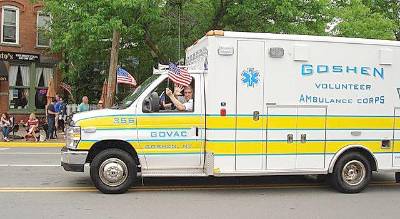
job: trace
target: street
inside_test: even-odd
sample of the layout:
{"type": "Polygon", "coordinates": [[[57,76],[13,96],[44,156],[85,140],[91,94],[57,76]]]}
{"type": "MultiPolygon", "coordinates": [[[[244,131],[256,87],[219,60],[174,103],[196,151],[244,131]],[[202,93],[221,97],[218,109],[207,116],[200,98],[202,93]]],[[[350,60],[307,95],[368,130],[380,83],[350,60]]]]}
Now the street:
{"type": "Polygon", "coordinates": [[[365,191],[359,194],[342,194],[333,190],[325,183],[320,183],[310,177],[296,176],[242,177],[216,178],[167,178],[163,179],[151,178],[140,182],[126,193],[119,195],[105,195],[99,192],[93,187],[87,168],[84,173],[65,172],[59,165],[59,148],[0,148],[0,206],[0,218],[126,218],[130,217],[167,218],[289,218],[297,217],[302,218],[396,218],[400,208],[400,185],[394,183],[393,174],[374,174],[373,181],[365,191]]]}

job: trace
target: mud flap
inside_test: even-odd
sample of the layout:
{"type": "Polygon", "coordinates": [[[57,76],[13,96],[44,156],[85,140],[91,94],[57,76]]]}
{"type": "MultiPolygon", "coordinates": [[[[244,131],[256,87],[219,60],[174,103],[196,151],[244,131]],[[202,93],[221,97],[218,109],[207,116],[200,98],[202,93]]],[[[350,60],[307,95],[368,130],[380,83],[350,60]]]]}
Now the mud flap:
{"type": "Polygon", "coordinates": [[[397,172],[396,171],[395,176],[396,183],[400,183],[400,172],[397,172]]]}

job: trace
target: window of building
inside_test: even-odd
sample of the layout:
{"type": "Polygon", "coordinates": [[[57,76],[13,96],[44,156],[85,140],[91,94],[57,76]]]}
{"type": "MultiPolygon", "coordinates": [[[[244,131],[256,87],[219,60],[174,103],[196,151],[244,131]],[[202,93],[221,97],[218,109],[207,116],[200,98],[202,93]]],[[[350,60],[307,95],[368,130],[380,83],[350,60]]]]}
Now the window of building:
{"type": "Polygon", "coordinates": [[[49,15],[45,13],[41,12],[38,12],[37,17],[37,46],[44,47],[48,47],[50,44],[50,40],[46,33],[49,29],[50,21],[51,19],[49,15]]]}
{"type": "Polygon", "coordinates": [[[27,109],[28,105],[29,95],[30,88],[29,87],[30,83],[30,79],[29,68],[28,66],[19,65],[21,66],[15,65],[11,65],[9,71],[9,105],[10,109],[27,109]]]}
{"type": "Polygon", "coordinates": [[[49,81],[53,79],[53,68],[43,67],[36,67],[36,71],[30,72],[31,66],[23,65],[14,65],[12,64],[9,69],[9,107],[11,110],[26,111],[38,109],[44,109],[47,102],[47,95],[48,85],[49,81]]]}
{"type": "Polygon", "coordinates": [[[35,87],[36,91],[35,98],[35,105],[36,109],[44,109],[47,103],[47,96],[46,96],[48,88],[48,84],[49,80],[51,80],[53,76],[53,69],[51,68],[45,68],[37,67],[36,70],[36,74],[35,87]]]}
{"type": "Polygon", "coordinates": [[[19,9],[15,7],[11,6],[3,6],[2,10],[1,31],[1,42],[4,43],[18,44],[19,42],[19,9]]]}

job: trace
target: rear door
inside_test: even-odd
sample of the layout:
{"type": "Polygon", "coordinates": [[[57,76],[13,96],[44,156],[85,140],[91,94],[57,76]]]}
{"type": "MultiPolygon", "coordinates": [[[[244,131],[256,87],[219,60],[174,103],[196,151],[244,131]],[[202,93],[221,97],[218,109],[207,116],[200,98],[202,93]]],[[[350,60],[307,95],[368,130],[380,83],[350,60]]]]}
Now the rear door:
{"type": "Polygon", "coordinates": [[[237,78],[237,92],[236,97],[237,107],[236,111],[237,115],[236,120],[236,170],[260,170],[262,169],[265,150],[265,141],[262,116],[263,112],[263,78],[265,66],[265,42],[252,40],[253,41],[239,40],[238,43],[237,59],[238,57],[237,78]]]}

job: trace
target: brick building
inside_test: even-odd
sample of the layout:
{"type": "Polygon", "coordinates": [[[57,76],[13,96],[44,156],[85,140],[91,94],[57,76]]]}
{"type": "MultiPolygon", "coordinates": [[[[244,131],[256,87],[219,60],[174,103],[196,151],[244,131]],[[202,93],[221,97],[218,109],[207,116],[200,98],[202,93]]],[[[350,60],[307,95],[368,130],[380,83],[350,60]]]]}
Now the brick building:
{"type": "Polygon", "coordinates": [[[53,77],[57,88],[57,82],[60,78],[60,72],[57,67],[59,57],[48,53],[50,41],[45,34],[45,29],[51,17],[42,12],[43,6],[39,3],[34,3],[30,0],[0,0],[0,94],[0,112],[6,112],[17,117],[17,121],[22,118],[26,118],[29,113],[44,114],[44,110],[46,103],[46,93],[48,85],[48,81],[53,77]]]}

